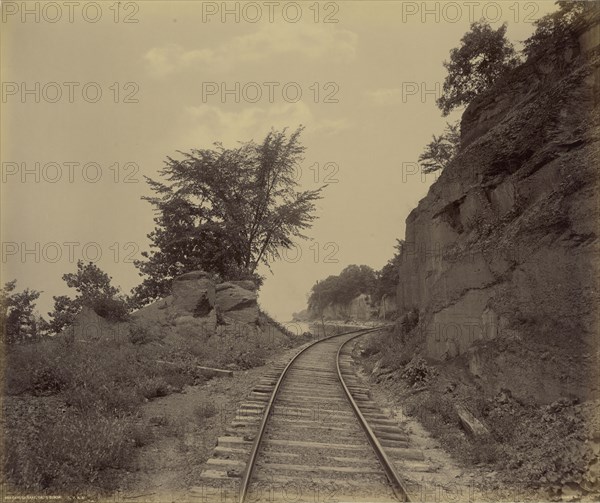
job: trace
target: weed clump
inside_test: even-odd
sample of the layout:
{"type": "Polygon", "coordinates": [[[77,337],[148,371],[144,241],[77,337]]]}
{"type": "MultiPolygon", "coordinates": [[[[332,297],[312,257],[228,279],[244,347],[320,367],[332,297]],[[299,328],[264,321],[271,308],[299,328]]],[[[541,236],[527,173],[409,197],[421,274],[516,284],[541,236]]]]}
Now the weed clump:
{"type": "Polygon", "coordinates": [[[216,406],[210,402],[202,403],[195,407],[194,412],[195,416],[202,422],[205,420],[215,416],[218,411],[216,406]]]}
{"type": "Polygon", "coordinates": [[[428,366],[425,360],[420,356],[415,356],[405,365],[400,376],[411,386],[422,385],[428,384],[433,378],[437,376],[437,372],[435,368],[428,366]]]}

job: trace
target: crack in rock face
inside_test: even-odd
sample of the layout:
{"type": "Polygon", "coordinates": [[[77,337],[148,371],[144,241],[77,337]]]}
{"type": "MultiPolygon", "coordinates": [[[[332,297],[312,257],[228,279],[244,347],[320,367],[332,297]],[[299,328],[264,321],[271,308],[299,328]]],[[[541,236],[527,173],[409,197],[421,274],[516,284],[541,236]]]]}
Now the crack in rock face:
{"type": "Polygon", "coordinates": [[[199,299],[193,312],[194,317],[204,317],[208,315],[213,308],[209,299],[206,294],[202,294],[201,298],[199,299]]]}

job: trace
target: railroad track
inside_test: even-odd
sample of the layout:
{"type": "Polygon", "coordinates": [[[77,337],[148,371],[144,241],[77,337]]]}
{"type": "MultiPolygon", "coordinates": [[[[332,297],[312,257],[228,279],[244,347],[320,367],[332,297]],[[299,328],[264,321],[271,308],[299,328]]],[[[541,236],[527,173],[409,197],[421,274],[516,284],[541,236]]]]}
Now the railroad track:
{"type": "Polygon", "coordinates": [[[351,340],[379,328],[350,332],[330,337],[305,346],[288,362],[282,362],[263,378],[239,409],[225,436],[218,439],[218,444],[202,475],[203,485],[192,490],[192,496],[200,496],[206,501],[238,501],[242,503],[269,501],[319,502],[325,501],[409,501],[408,493],[391,457],[411,457],[407,435],[369,399],[368,389],[361,387],[351,367],[351,340]]]}

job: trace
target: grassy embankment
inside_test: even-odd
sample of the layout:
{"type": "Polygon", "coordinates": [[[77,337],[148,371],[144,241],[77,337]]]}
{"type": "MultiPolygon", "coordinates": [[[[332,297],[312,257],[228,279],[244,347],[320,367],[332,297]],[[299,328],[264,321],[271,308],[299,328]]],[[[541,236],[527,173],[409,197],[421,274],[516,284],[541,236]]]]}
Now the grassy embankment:
{"type": "MultiPolygon", "coordinates": [[[[111,333],[126,336],[102,338],[94,341],[72,340],[63,337],[32,344],[5,347],[3,356],[4,384],[3,416],[4,420],[3,472],[8,491],[15,493],[101,493],[113,489],[117,472],[128,467],[137,448],[154,441],[151,426],[140,422],[140,406],[150,400],[180,392],[187,386],[202,384],[205,379],[197,367],[201,365],[239,370],[263,365],[267,357],[307,340],[290,333],[265,315],[261,315],[259,325],[240,330],[239,326],[210,334],[181,333],[176,330],[166,333],[140,321],[113,325],[111,333]]],[[[198,411],[198,419],[211,415],[211,407],[204,407],[198,411]]]]}

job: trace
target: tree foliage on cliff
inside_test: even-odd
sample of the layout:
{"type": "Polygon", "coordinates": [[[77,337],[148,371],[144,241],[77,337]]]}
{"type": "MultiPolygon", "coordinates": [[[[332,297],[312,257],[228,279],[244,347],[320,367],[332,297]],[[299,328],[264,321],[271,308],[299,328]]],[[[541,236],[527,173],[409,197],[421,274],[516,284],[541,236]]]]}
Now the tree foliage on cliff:
{"type": "Polygon", "coordinates": [[[362,293],[370,295],[374,289],[376,281],[376,276],[375,272],[371,267],[364,265],[350,265],[343,270],[338,276],[330,276],[323,280],[318,282],[312,287],[308,302],[309,309],[319,311],[333,303],[346,304],[362,293]]]}
{"type": "Polygon", "coordinates": [[[136,265],[145,279],[134,291],[135,302],[140,306],[170,293],[171,281],[180,274],[200,269],[217,274],[222,279],[247,279],[260,280],[255,270],[261,263],[266,265],[279,258],[282,249],[292,247],[295,239],[307,237],[302,233],[311,226],[314,219],[315,204],[321,197],[322,186],[316,190],[300,191],[294,177],[298,166],[303,159],[305,148],[300,142],[301,127],[290,134],[286,130],[269,132],[261,143],[246,142],[237,148],[226,149],[218,142],[213,149],[204,149],[181,152],[183,159],[177,160],[169,157],[160,173],[164,182],[146,179],[155,195],[142,198],[154,205],[156,227],[149,235],[152,251],[143,253],[145,260],[137,261],[136,265]]]}
{"type": "Polygon", "coordinates": [[[425,148],[418,160],[422,169],[423,173],[428,173],[444,169],[455,156],[460,146],[460,135],[458,123],[453,124],[447,123],[446,128],[442,134],[438,136],[432,135],[432,140],[425,148]]]}
{"type": "Polygon", "coordinates": [[[83,306],[91,307],[98,315],[114,321],[121,321],[126,319],[128,314],[128,306],[126,300],[120,296],[120,290],[111,284],[112,278],[92,262],[86,263],[80,260],[77,264],[77,272],[64,274],[62,278],[70,288],[74,288],[77,293],[74,299],[64,295],[53,297],[55,303],[53,312],[48,313],[51,319],[49,325],[53,332],[58,333],[71,324],[83,306]]]}
{"type": "Polygon", "coordinates": [[[536,30],[533,35],[524,41],[524,47],[523,52],[529,60],[538,57],[546,50],[564,48],[568,46],[570,42],[574,40],[576,36],[576,30],[586,24],[586,13],[593,8],[599,9],[597,3],[587,1],[573,0],[566,1],[561,0],[555,3],[560,7],[557,11],[547,15],[535,21],[536,30]]]}
{"type": "Polygon", "coordinates": [[[450,60],[443,63],[448,72],[443,85],[443,93],[437,101],[437,106],[441,109],[444,116],[448,115],[453,109],[470,103],[475,96],[488,89],[505,73],[518,65],[519,59],[513,45],[506,38],[507,23],[494,30],[486,21],[479,21],[471,24],[469,31],[462,37],[460,47],[450,50],[450,60]]]}

